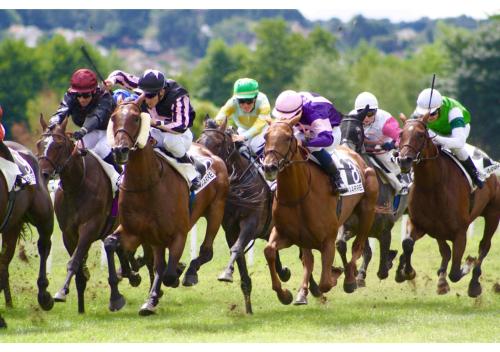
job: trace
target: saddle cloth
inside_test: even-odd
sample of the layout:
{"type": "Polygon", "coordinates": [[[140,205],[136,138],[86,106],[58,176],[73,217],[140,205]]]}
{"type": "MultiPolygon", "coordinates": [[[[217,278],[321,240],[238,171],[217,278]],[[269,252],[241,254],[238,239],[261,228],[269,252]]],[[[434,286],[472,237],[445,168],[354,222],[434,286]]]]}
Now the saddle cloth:
{"type": "MultiPolygon", "coordinates": [[[[497,174],[500,169],[500,163],[499,163],[492,159],[483,151],[479,148],[467,143],[466,142],[465,147],[478,171],[483,175],[484,179],[487,179],[493,173],[497,174]]],[[[470,176],[461,163],[453,154],[450,150],[443,148],[442,150],[451,160],[455,162],[465,176],[471,188],[472,193],[477,187],[473,182],[470,176]]]]}
{"type": "Polygon", "coordinates": [[[116,171],[113,166],[106,162],[93,151],[89,149],[88,148],[88,152],[94,156],[101,165],[103,168],[108,177],[111,184],[112,190],[112,194],[115,194],[118,190],[119,175],[116,171]]]}
{"type": "MultiPolygon", "coordinates": [[[[162,151],[158,148],[154,148],[155,152],[169,163],[186,181],[189,189],[191,186],[191,181],[199,175],[195,167],[190,163],[180,163],[174,158],[167,155],[162,151]]],[[[206,171],[200,182],[200,186],[195,192],[195,194],[199,193],[202,190],[211,182],[216,178],[216,173],[211,169],[212,161],[210,158],[197,155],[190,157],[195,157],[199,161],[205,165],[206,171]]]]}
{"type": "MultiPolygon", "coordinates": [[[[358,167],[356,162],[346,153],[340,150],[334,149],[330,154],[341,175],[343,181],[348,189],[347,193],[341,194],[341,196],[347,196],[355,194],[364,193],[364,188],[361,176],[361,172],[358,167]]],[[[311,153],[310,159],[321,167],[321,165],[315,157],[311,153]]]]}
{"type": "Polygon", "coordinates": [[[16,151],[10,148],[9,149],[15,161],[15,163],[0,157],[0,168],[5,178],[7,184],[7,188],[9,191],[13,190],[15,182],[17,175],[22,175],[25,181],[30,185],[36,185],[36,177],[32,168],[26,160],[16,151]]]}

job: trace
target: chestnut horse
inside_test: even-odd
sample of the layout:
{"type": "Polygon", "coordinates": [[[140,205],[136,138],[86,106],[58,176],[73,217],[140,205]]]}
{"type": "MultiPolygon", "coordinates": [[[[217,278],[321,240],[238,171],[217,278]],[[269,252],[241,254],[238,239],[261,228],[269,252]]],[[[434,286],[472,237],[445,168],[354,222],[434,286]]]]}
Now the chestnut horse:
{"type": "Polygon", "coordinates": [[[264,252],[270,271],[273,288],[282,304],[290,304],[293,298],[288,289],[283,289],[275,269],[275,260],[277,251],[295,244],[302,248],[304,272],[302,284],[299,290],[297,301],[304,300],[308,292],[307,286],[313,267],[312,248],[321,251],[322,269],[319,285],[321,292],[327,292],[336,285],[337,277],[331,272],[335,251],[335,245],[338,229],[353,212],[360,218],[359,230],[352,246],[352,257],[345,270],[344,292],[352,293],[356,288],[356,261],[362,254],[374,217],[375,206],[378,194],[378,185],[374,169],[368,167],[360,156],[348,148],[341,146],[337,147],[338,151],[351,157],[357,165],[364,188],[364,193],[343,196],[339,214],[337,214],[339,200],[332,190],[330,179],[324,171],[302,154],[306,151],[294,136],[293,126],[298,123],[300,116],[289,120],[276,121],[271,124],[265,136],[265,158],[263,164],[266,178],[272,180],[277,178],[277,192],[273,206],[274,227],[264,252]]]}
{"type": "MultiPolygon", "coordinates": [[[[254,164],[240,155],[232,139],[232,130],[226,130],[227,120],[219,126],[212,119],[205,119],[205,128],[197,142],[205,146],[224,161],[230,175],[230,187],[222,224],[231,255],[229,263],[218,279],[225,282],[233,282],[234,262],[238,265],[241,281],[241,289],[244,296],[246,313],[252,314],[251,298],[252,282],[247,269],[244,250],[251,241],[257,238],[268,239],[273,225],[272,220],[272,206],[273,196],[271,191],[254,164]]],[[[290,277],[290,270],[282,265],[277,253],[276,264],[276,269],[281,280],[286,282],[290,277]]]]}
{"type": "MultiPolygon", "coordinates": [[[[49,283],[46,273],[46,263],[51,247],[51,238],[54,222],[54,213],[51,199],[46,184],[42,178],[36,157],[26,148],[20,144],[13,142],[4,142],[0,140],[0,157],[14,162],[10,148],[18,152],[21,157],[30,165],[34,172],[36,180],[36,185],[25,185],[20,191],[11,191],[8,187],[4,175],[0,176],[0,208],[0,231],[2,235],[2,246],[0,254],[0,292],[4,292],[6,307],[12,307],[12,300],[9,279],[9,265],[13,257],[17,241],[25,226],[28,222],[35,226],[39,234],[39,238],[37,243],[40,262],[39,272],[37,281],[38,291],[38,303],[44,311],[52,309],[54,301],[47,289],[49,283]]],[[[5,322],[0,316],[0,327],[6,327],[5,322]]]]}
{"type": "MultiPolygon", "coordinates": [[[[96,240],[103,240],[117,225],[117,217],[111,217],[113,197],[111,185],[108,176],[94,156],[78,148],[70,138],[71,134],[66,132],[67,123],[69,119],[64,119],[62,123],[49,130],[47,124],[40,115],[40,124],[44,132],[37,143],[38,157],[42,174],[47,178],[60,177],[60,187],[56,190],[54,205],[58,223],[61,229],[64,246],[71,257],[67,265],[67,275],[62,287],[55,295],[56,302],[65,302],[68,294],[72,277],[75,276],[78,301],[78,313],[85,313],[84,294],[89,275],[86,261],[90,247],[96,240]]],[[[122,276],[128,277],[132,286],[137,286],[140,282],[140,276],[136,273],[130,271],[123,254],[119,251],[119,257],[122,264],[122,276]]]]}
{"type": "MultiPolygon", "coordinates": [[[[379,186],[379,194],[375,214],[375,218],[369,236],[378,239],[380,246],[380,253],[379,268],[376,275],[381,279],[387,278],[393,260],[397,254],[397,250],[390,250],[391,240],[391,231],[395,223],[403,214],[407,210],[408,195],[401,195],[397,209],[393,209],[393,203],[395,196],[395,191],[388,181],[383,181],[377,170],[377,179],[379,186]]],[[[340,127],[342,136],[341,145],[345,145],[360,154],[368,165],[375,168],[371,160],[368,156],[376,150],[366,150],[364,143],[365,139],[363,124],[364,115],[356,116],[345,116],[342,120],[340,127]]],[[[344,225],[344,231],[339,236],[336,245],[344,263],[346,262],[346,240],[351,233],[357,226],[358,219],[355,217],[350,217],[344,225]]],[[[360,267],[357,281],[359,286],[365,286],[365,281],[367,269],[372,256],[372,252],[369,245],[365,245],[363,256],[363,261],[360,267]]]]}
{"type": "MultiPolygon", "coordinates": [[[[146,243],[153,247],[155,278],[148,298],[138,313],[146,316],[154,313],[159,301],[160,289],[162,281],[167,286],[176,287],[179,282],[177,266],[184,249],[188,231],[202,215],[207,219],[207,226],[205,238],[200,248],[200,255],[192,261],[188,273],[192,284],[197,283],[197,271],[203,263],[210,261],[213,255],[213,242],[222,221],[229,184],[227,170],[222,160],[200,145],[193,144],[191,148],[196,154],[210,157],[213,161],[212,168],[217,177],[196,195],[190,212],[190,196],[188,186],[184,179],[176,170],[154,151],[151,139],[139,144],[138,138],[149,131],[149,124],[142,126],[143,116],[139,107],[140,101],[119,104],[112,115],[108,133],[113,139],[113,152],[118,163],[126,165],[119,197],[119,218],[120,224],[116,232],[107,239],[109,246],[113,246],[119,238],[127,251],[135,250],[139,244],[146,243]],[[169,258],[165,274],[165,248],[169,248],[169,258]]],[[[115,284],[111,291],[114,299],[122,297],[115,284]]]]}
{"type": "Polygon", "coordinates": [[[412,224],[409,236],[402,241],[403,252],[396,274],[396,281],[412,280],[416,275],[411,263],[411,259],[414,243],[426,233],[437,240],[442,259],[438,274],[438,293],[443,294],[450,290],[446,277],[448,264],[451,257],[452,261],[449,277],[452,282],[457,282],[470,271],[471,262],[461,268],[461,261],[466,245],[466,234],[469,224],[478,216],[483,216],[485,221],[483,237],[479,245],[479,257],[473,261],[473,273],[468,289],[468,296],[473,297],[480,296],[482,289],[479,280],[482,262],[490,249],[492,237],[498,225],[500,217],[500,183],[495,173],[489,176],[482,189],[476,189],[472,194],[469,183],[458,166],[435,145],[429,136],[427,124],[428,114],[422,118],[409,120],[404,125],[400,141],[400,164],[403,172],[408,172],[413,165],[414,179],[409,195],[409,216],[412,224]],[[447,241],[453,242],[453,253],[451,251],[447,241]]]}

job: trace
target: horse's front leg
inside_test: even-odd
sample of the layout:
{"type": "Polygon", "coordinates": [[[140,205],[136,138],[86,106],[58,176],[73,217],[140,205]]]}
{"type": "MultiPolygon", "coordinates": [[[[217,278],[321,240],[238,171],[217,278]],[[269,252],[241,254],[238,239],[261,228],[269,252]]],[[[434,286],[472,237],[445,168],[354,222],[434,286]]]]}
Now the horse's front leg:
{"type": "Polygon", "coordinates": [[[466,230],[461,231],[455,235],[455,240],[453,241],[452,252],[452,261],[449,275],[449,279],[453,282],[457,282],[464,276],[469,273],[472,267],[472,263],[467,261],[463,267],[461,267],[461,263],[463,255],[466,245],[466,230]]]}
{"type": "Polygon", "coordinates": [[[290,246],[289,241],[280,237],[278,232],[274,226],[271,232],[270,237],[268,243],[264,249],[264,253],[269,269],[272,282],[272,289],[276,292],[279,299],[281,303],[286,304],[291,304],[293,297],[289,290],[282,288],[280,280],[276,270],[276,255],[279,250],[290,246]]]}
{"type": "Polygon", "coordinates": [[[51,242],[51,237],[53,230],[53,221],[47,221],[36,226],[39,234],[39,238],[37,244],[40,260],[39,273],[37,281],[38,291],[38,300],[39,304],[43,310],[47,311],[52,309],[55,301],[47,290],[49,283],[46,272],[47,268],[47,259],[50,253],[52,243],[51,242]]]}
{"type": "Polygon", "coordinates": [[[337,283],[337,275],[335,275],[332,268],[335,252],[335,245],[334,241],[335,236],[333,236],[324,240],[323,245],[321,249],[321,257],[322,267],[321,276],[319,284],[319,288],[322,293],[325,293],[331,290],[337,283]]]}
{"type": "Polygon", "coordinates": [[[115,264],[114,255],[120,245],[120,233],[118,228],[114,233],[106,237],[104,241],[104,247],[106,252],[108,267],[108,275],[109,273],[108,282],[110,287],[110,291],[109,311],[118,311],[124,306],[126,302],[124,296],[119,292],[118,285],[119,279],[117,275],[115,264]]]}
{"type": "Polygon", "coordinates": [[[415,227],[410,220],[408,223],[409,229],[410,227],[409,235],[405,235],[405,237],[402,242],[403,253],[401,254],[399,264],[397,269],[395,278],[396,282],[400,283],[406,280],[412,280],[416,277],[416,273],[411,264],[411,258],[413,251],[415,241],[419,239],[424,235],[424,231],[415,227]]]}
{"type": "Polygon", "coordinates": [[[165,269],[166,264],[165,259],[165,247],[161,246],[153,246],[154,260],[154,265],[155,275],[152,287],[149,296],[147,300],[141,307],[139,311],[139,315],[143,316],[147,316],[155,313],[155,311],[159,302],[161,285],[165,269]]]}
{"type": "Polygon", "coordinates": [[[311,275],[313,270],[314,264],[314,258],[311,249],[302,248],[301,257],[304,271],[303,272],[303,277],[302,281],[301,286],[298,291],[296,299],[294,303],[296,305],[305,305],[308,303],[307,299],[308,291],[308,287],[311,275]]]}
{"type": "Polygon", "coordinates": [[[3,289],[4,294],[6,307],[11,308],[13,307],[12,299],[11,295],[9,279],[9,265],[13,257],[15,251],[16,243],[21,226],[16,226],[16,228],[12,228],[7,231],[3,233],[2,242],[2,249],[0,253],[0,293],[3,289]]]}
{"type": "Polygon", "coordinates": [[[449,246],[445,240],[437,240],[441,257],[442,259],[441,264],[437,272],[438,276],[437,293],[441,295],[441,294],[445,294],[449,292],[450,288],[448,283],[446,279],[447,271],[448,264],[451,257],[451,250],[449,246]]]}
{"type": "MultiPolygon", "coordinates": [[[[176,234],[169,248],[169,255],[168,264],[165,272],[162,278],[163,284],[168,287],[172,287],[175,288],[179,286],[179,277],[182,273],[182,270],[179,270],[179,261],[182,255],[184,249],[186,238],[186,234],[176,234]]],[[[156,254],[154,254],[154,255],[156,259],[156,254]]],[[[154,253],[154,247],[153,250],[154,253]]]]}
{"type": "MultiPolygon", "coordinates": [[[[358,274],[356,278],[357,286],[360,287],[365,287],[366,285],[366,281],[365,283],[367,268],[372,258],[372,251],[368,241],[365,244],[363,255],[362,263],[359,270],[358,274]]],[[[382,259],[381,257],[381,262],[380,266],[382,266],[382,259]]]]}
{"type": "Polygon", "coordinates": [[[347,264],[348,266],[347,257],[347,232],[345,228],[345,226],[340,226],[338,230],[336,242],[336,248],[341,258],[344,269],[344,271],[347,270],[347,264]]]}

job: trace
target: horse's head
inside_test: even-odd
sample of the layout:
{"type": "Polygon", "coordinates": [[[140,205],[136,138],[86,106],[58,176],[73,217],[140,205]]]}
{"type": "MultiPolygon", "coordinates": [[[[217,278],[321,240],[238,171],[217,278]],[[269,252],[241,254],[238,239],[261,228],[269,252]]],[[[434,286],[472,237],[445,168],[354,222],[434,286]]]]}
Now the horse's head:
{"type": "Polygon", "coordinates": [[[68,118],[65,118],[62,123],[49,129],[42,115],[40,115],[40,122],[43,131],[41,137],[36,144],[37,150],[37,154],[42,175],[46,180],[60,173],[66,165],[70,158],[74,149],[74,144],[66,132],[68,118]]]}
{"type": "Polygon", "coordinates": [[[225,119],[223,123],[219,125],[212,119],[207,115],[204,120],[204,127],[205,127],[197,141],[199,143],[203,145],[213,153],[223,159],[227,163],[228,159],[236,149],[232,140],[232,135],[231,130],[226,130],[227,124],[227,119],[225,119]]]}
{"type": "Polygon", "coordinates": [[[275,180],[278,173],[282,171],[289,163],[292,157],[298,149],[298,142],[294,135],[293,127],[300,121],[300,115],[291,119],[274,121],[270,126],[264,137],[265,139],[265,144],[263,166],[266,179],[271,180],[275,180]]]}
{"type": "Polygon", "coordinates": [[[421,118],[410,119],[405,122],[402,129],[399,146],[399,162],[402,172],[409,172],[413,162],[419,162],[427,145],[432,142],[429,136],[427,125],[429,115],[428,114],[421,118]]]}
{"type": "Polygon", "coordinates": [[[363,120],[366,115],[363,111],[355,115],[351,115],[345,116],[342,120],[340,127],[341,131],[341,140],[340,144],[347,145],[350,149],[354,150],[358,153],[362,152],[365,135],[364,136],[363,120]]]}
{"type": "Polygon", "coordinates": [[[116,162],[120,164],[127,164],[129,157],[129,152],[138,148],[143,148],[147,142],[150,126],[150,118],[148,114],[141,114],[140,104],[136,102],[124,102],[119,104],[111,116],[107,131],[108,142],[111,146],[116,162]]]}

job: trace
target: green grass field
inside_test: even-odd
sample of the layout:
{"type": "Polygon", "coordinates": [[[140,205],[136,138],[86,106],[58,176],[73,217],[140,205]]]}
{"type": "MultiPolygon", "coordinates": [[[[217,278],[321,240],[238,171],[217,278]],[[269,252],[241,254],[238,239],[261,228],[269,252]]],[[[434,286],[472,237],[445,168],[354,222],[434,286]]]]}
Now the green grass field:
{"type": "MultiPolygon", "coordinates": [[[[490,252],[483,265],[483,295],[476,300],[466,296],[470,274],[458,283],[450,283],[451,291],[442,297],[436,294],[437,270],[440,260],[437,243],[427,236],[416,243],[413,262],[417,273],[414,283],[397,284],[394,280],[394,267],[388,279],[381,281],[376,277],[378,262],[378,243],[368,272],[367,287],[359,289],[354,294],[345,294],[342,289],[343,275],[337,287],[327,294],[327,302],[323,304],[310,295],[308,306],[281,305],[271,287],[271,282],[263,253],[264,241],[260,240],[256,243],[254,264],[249,268],[253,282],[253,316],[246,316],[239,284],[239,275],[236,269],[234,284],[221,283],[216,279],[230,257],[222,230],[217,236],[214,259],[203,267],[199,273],[200,283],[195,287],[165,288],[156,316],[140,317],[137,311],[147,296],[149,285],[146,268],[141,269],[143,280],[139,287],[131,288],[126,280],[119,285],[128,303],[120,312],[110,313],[107,308],[109,295],[106,266],[101,267],[100,242],[93,245],[88,262],[91,274],[86,293],[86,314],[77,314],[76,288],[73,281],[67,303],[56,303],[52,311],[46,312],[39,308],[36,297],[36,282],[38,263],[36,252],[37,233],[27,240],[26,248],[30,258],[27,264],[16,256],[10,267],[11,285],[14,303],[14,309],[5,309],[3,293],[0,297],[0,311],[9,327],[0,331],[0,342],[328,342],[500,342],[500,294],[493,292],[493,284],[500,282],[500,237],[497,229],[490,252]]],[[[68,256],[63,246],[58,227],[53,236],[53,258],[49,290],[53,295],[64,281],[68,256]]],[[[295,296],[302,274],[297,247],[282,251],[283,263],[292,269],[292,277],[284,286],[292,291],[295,296]]],[[[481,218],[475,226],[475,235],[468,242],[465,254],[476,256],[483,225],[481,218]]],[[[399,223],[394,227],[392,248],[401,252],[399,223]]],[[[183,260],[189,261],[189,238],[183,260]]],[[[319,277],[319,255],[316,251],[316,273],[319,277]]],[[[204,227],[204,222],[199,222],[199,237],[204,227]]],[[[340,265],[338,255],[335,264],[340,265]]]]}

